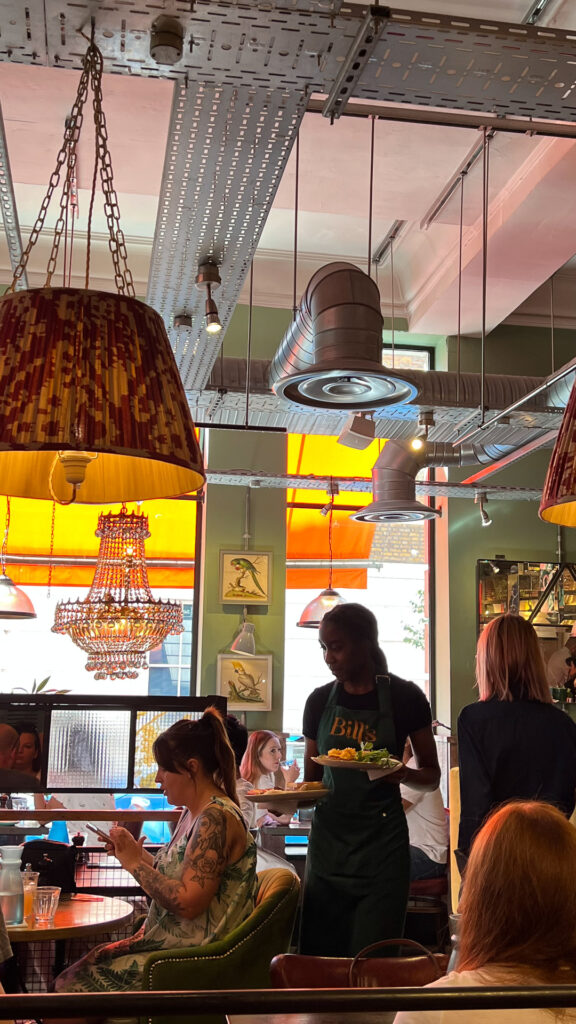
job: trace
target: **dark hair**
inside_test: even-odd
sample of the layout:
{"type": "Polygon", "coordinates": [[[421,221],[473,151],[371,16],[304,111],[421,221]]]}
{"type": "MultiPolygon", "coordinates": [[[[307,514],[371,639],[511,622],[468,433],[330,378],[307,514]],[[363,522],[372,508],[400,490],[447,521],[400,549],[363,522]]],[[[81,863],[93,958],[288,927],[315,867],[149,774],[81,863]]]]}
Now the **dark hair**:
{"type": "Polygon", "coordinates": [[[25,733],[33,735],[35,744],[35,755],[31,765],[33,773],[40,772],[42,760],[41,757],[41,738],[35,723],[30,720],[17,722],[14,727],[19,736],[25,733]]]}
{"type": "Polygon", "coordinates": [[[235,716],[227,713],[224,723],[227,735],[235,757],[236,767],[239,768],[248,743],[248,731],[245,725],[235,716]]]}
{"type": "Polygon", "coordinates": [[[349,602],[335,607],[324,615],[321,625],[331,625],[345,632],[349,638],[355,641],[363,641],[368,645],[376,674],[387,674],[388,668],[386,656],[378,644],[378,624],[375,616],[368,608],[358,603],[349,602]]]}
{"type": "Polygon", "coordinates": [[[210,706],[199,720],[183,719],[175,723],[157,737],[153,744],[153,753],[157,763],[163,770],[175,773],[185,773],[190,758],[196,758],[201,764],[205,772],[213,777],[214,782],[224,793],[238,805],[236,786],[236,766],[234,753],[229,741],[221,714],[216,708],[210,706]]]}

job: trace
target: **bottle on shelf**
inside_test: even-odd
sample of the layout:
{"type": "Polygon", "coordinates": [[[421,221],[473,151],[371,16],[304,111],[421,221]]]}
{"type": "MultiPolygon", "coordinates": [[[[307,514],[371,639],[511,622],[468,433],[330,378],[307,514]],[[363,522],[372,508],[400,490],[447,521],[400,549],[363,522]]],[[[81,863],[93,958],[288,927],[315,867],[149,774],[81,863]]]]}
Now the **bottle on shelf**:
{"type": "Polygon", "coordinates": [[[24,892],[21,871],[21,858],[22,852],[20,846],[1,846],[0,851],[1,856],[0,873],[0,904],[6,925],[17,925],[23,922],[24,892]]]}

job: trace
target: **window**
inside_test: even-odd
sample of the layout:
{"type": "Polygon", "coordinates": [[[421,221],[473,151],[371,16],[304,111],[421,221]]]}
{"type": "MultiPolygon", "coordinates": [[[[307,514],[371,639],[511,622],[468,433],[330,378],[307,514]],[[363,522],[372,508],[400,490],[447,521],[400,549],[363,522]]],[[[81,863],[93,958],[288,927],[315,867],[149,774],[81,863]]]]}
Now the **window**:
{"type": "Polygon", "coordinates": [[[192,624],[193,606],[191,602],[182,602],[184,630],[182,634],[167,637],[161,647],[152,650],[149,657],[148,690],[149,695],[178,696],[186,696],[190,694],[190,673],[192,642],[192,624]]]}

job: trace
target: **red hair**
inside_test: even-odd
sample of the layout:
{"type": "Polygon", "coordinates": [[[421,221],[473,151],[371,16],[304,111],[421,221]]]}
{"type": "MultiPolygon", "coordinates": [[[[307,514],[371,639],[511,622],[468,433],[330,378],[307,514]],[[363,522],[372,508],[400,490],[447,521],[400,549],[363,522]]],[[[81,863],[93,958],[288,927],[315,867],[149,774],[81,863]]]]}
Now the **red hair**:
{"type": "Polygon", "coordinates": [[[559,810],[547,804],[538,802],[511,802],[493,813],[475,838],[467,866],[461,902],[460,947],[457,971],[473,970],[492,964],[529,968],[542,980],[558,980],[559,969],[568,967],[571,972],[565,983],[573,983],[576,978],[576,887],[573,883],[572,867],[576,862],[576,831],[559,810]]]}
{"type": "Polygon", "coordinates": [[[496,699],[510,701],[521,699],[551,703],[552,699],[536,631],[528,621],[517,615],[503,614],[490,621],[481,634],[477,644],[476,665],[476,677],[479,690],[480,700],[496,699]]]}
{"type": "Polygon", "coordinates": [[[250,735],[245,753],[242,759],[239,770],[241,778],[256,785],[261,775],[266,774],[267,770],[262,764],[260,760],[260,754],[264,746],[271,740],[276,740],[279,744],[280,742],[276,734],[268,730],[257,730],[250,735]]]}

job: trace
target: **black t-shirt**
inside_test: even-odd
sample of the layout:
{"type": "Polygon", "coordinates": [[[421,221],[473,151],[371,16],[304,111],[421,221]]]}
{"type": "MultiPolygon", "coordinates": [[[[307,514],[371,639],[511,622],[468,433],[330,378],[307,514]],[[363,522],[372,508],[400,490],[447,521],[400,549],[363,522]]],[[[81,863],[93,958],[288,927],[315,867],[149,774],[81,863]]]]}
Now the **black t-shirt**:
{"type": "MultiPolygon", "coordinates": [[[[390,752],[401,759],[407,736],[430,725],[432,720],[430,706],[424,693],[415,683],[404,680],[389,673],[392,709],[396,735],[396,749],[390,752]]],[[[321,717],[327,703],[334,680],[312,691],[307,699],[303,716],[303,735],[312,740],[316,740],[321,717]]],[[[378,708],[378,696],[376,688],[364,694],[352,694],[345,690],[342,683],[338,683],[336,703],[350,710],[373,710],[378,708]]]]}

